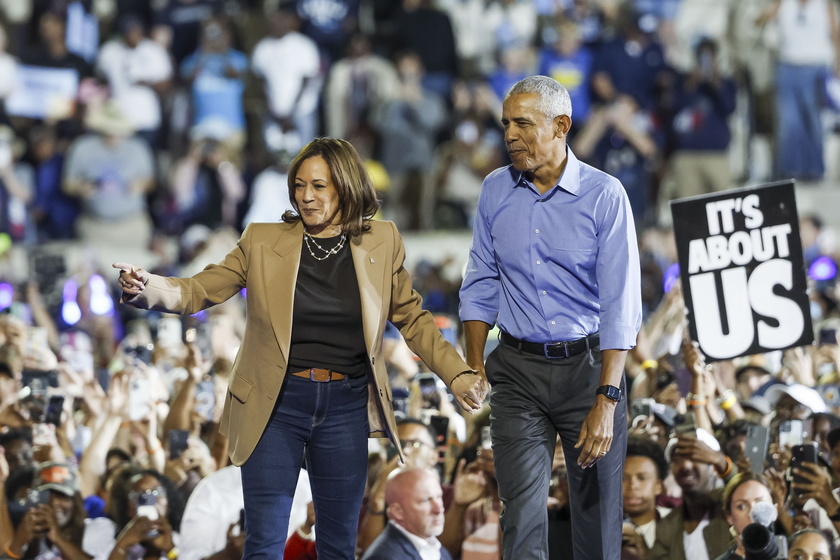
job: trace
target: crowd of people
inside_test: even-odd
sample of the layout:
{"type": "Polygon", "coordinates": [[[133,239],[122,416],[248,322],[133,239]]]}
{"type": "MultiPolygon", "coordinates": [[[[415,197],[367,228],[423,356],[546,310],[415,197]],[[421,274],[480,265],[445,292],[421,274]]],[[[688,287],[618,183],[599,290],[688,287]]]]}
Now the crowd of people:
{"type": "MultiPolygon", "coordinates": [[[[667,209],[668,200],[774,179],[795,178],[807,185],[827,177],[823,145],[833,107],[830,88],[840,34],[831,0],[755,0],[721,4],[698,0],[238,0],[27,0],[0,3],[0,504],[0,558],[239,560],[250,523],[244,514],[242,468],[232,463],[230,440],[219,433],[237,353],[245,335],[247,292],[237,292],[219,306],[183,317],[121,305],[110,263],[128,259],[162,275],[189,276],[224,258],[248,223],[278,222],[291,205],[286,183],[295,154],[317,136],[346,138],[362,157],[382,205],[379,215],[404,230],[463,229],[473,226],[484,176],[508,163],[500,117],[505,94],[513,84],[534,73],[553,77],[567,88],[574,108],[568,142],[577,158],[618,178],[626,190],[638,230],[643,324],[625,365],[629,436],[624,464],[622,557],[642,560],[744,558],[762,501],[773,506],[761,523],[787,558],[837,558],[840,545],[840,347],[835,238],[817,215],[801,217],[800,233],[810,278],[811,313],[819,344],[707,364],[694,343],[682,339],[686,321],[667,209]]],[[[474,415],[465,414],[449,388],[431,374],[395,328],[387,328],[382,340],[396,424],[403,457],[387,439],[370,439],[356,544],[358,558],[502,558],[501,501],[495,471],[488,402],[474,415]]],[[[572,559],[572,502],[562,441],[558,438],[546,499],[550,559],[572,559]]],[[[441,263],[421,262],[413,281],[445,337],[463,352],[457,320],[459,280],[446,277],[441,263]]],[[[294,489],[284,558],[314,559],[318,529],[308,473],[303,469],[294,489]]],[[[485,354],[498,339],[493,329],[485,354]]]]}

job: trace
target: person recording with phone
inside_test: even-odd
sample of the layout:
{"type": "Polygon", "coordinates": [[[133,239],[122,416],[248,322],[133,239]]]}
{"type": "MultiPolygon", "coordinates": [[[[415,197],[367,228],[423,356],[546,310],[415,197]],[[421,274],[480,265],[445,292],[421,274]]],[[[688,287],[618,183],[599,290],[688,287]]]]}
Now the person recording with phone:
{"type": "Polygon", "coordinates": [[[115,536],[112,541],[113,547],[107,556],[108,560],[165,560],[173,560],[177,557],[180,523],[183,512],[183,504],[171,481],[159,472],[152,470],[139,470],[130,466],[115,480],[111,495],[109,514],[113,517],[115,536]]]}
{"type": "Polygon", "coordinates": [[[288,175],[289,196],[295,209],[285,213],[280,223],[250,223],[237,244],[219,264],[212,264],[190,278],[162,277],[125,262],[117,262],[122,302],[134,307],[189,315],[229,300],[246,288],[246,329],[233,369],[219,430],[228,439],[232,463],[241,466],[247,526],[245,557],[282,556],[294,489],[304,457],[312,486],[319,536],[317,547],[320,560],[351,560],[355,554],[358,523],[367,478],[369,437],[387,436],[396,447],[400,456],[405,456],[397,435],[390,383],[382,349],[382,335],[387,320],[397,326],[411,349],[445,382],[461,406],[470,413],[479,410],[487,391],[486,380],[468,365],[442,335],[430,313],[424,309],[404,266],[405,250],[394,224],[372,219],[379,205],[370,176],[354,147],[344,139],[318,138],[306,145],[293,160],[288,175]]]}
{"type": "Polygon", "coordinates": [[[788,517],[780,516],[789,533],[808,527],[812,527],[832,534],[835,539],[840,538],[840,502],[834,489],[831,478],[825,467],[819,464],[817,447],[814,442],[793,446],[791,453],[789,485],[788,517]]]}
{"type": "Polygon", "coordinates": [[[86,513],[83,501],[78,489],[77,477],[73,467],[65,463],[45,462],[35,469],[31,487],[26,492],[26,496],[21,505],[25,511],[9,543],[0,557],[14,559],[61,558],[65,560],[89,560],[94,551],[83,550],[86,527],[85,523],[86,513]]]}
{"type": "Polygon", "coordinates": [[[647,560],[686,560],[689,550],[702,547],[710,558],[716,558],[726,551],[731,539],[728,524],[723,516],[720,493],[717,489],[719,477],[730,475],[725,471],[716,470],[716,466],[731,465],[720,452],[720,445],[713,435],[701,428],[696,428],[694,437],[683,434],[671,439],[665,451],[666,458],[670,459],[670,469],[683,494],[683,502],[657,523],[655,541],[647,560]]]}

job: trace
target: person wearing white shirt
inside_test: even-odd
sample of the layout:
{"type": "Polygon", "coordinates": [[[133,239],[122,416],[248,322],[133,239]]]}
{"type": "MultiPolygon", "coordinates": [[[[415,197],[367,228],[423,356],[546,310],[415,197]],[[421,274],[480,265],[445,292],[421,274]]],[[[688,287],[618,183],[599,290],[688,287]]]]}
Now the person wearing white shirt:
{"type": "Polygon", "coordinates": [[[280,8],[269,16],[271,34],[256,45],[252,57],[252,70],[263,81],[264,91],[269,118],[265,120],[264,135],[266,144],[271,151],[285,150],[294,153],[316,136],[318,129],[317,108],[321,85],[321,61],[317,46],[311,39],[299,32],[300,21],[293,7],[282,3],[280,8]]]}
{"type": "MultiPolygon", "coordinates": [[[[241,528],[231,531],[232,526],[240,524],[240,512],[244,505],[240,467],[229,465],[209,475],[200,481],[193,491],[186,505],[181,524],[181,543],[179,547],[179,560],[200,560],[205,559],[224,560],[228,558],[227,553],[233,548],[229,546],[229,534],[237,533],[241,528]]],[[[307,472],[302,469],[293,501],[289,522],[288,537],[306,519],[307,505],[312,499],[307,472]]],[[[234,560],[241,560],[241,544],[240,555],[234,560]]],[[[245,529],[247,533],[247,519],[245,529]]]]}
{"type": "Polygon", "coordinates": [[[158,95],[165,90],[172,78],[173,70],[169,55],[162,45],[146,37],[142,21],[135,16],[126,16],[121,22],[121,36],[111,40],[102,46],[96,66],[98,74],[107,80],[113,98],[119,108],[130,120],[141,136],[147,139],[154,148],[157,144],[157,137],[162,121],[161,103],[158,95]]]}

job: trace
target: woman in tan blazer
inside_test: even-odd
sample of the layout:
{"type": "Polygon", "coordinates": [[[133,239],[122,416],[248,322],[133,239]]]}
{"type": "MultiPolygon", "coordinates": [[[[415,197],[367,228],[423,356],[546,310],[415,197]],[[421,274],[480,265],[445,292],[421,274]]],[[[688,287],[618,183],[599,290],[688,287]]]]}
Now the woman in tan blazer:
{"type": "Polygon", "coordinates": [[[289,170],[289,192],[296,211],[285,213],[281,223],[252,223],[246,228],[235,248],[218,264],[210,265],[190,279],[156,276],[128,263],[116,263],[124,303],[144,309],[189,315],[222,302],[246,288],[247,321],[245,334],[234,365],[220,430],[230,440],[231,460],[242,468],[246,524],[245,557],[282,558],[292,498],[300,466],[305,457],[316,513],[318,560],[353,559],[357,526],[367,471],[367,437],[388,437],[400,450],[381,340],[386,320],[398,327],[410,348],[448,385],[461,406],[471,412],[478,410],[487,391],[486,381],[472,371],[438,330],[431,314],[423,310],[404,265],[404,246],[393,223],[371,220],[379,204],[364,165],[353,147],[345,140],[318,138],[303,148],[289,170]]]}

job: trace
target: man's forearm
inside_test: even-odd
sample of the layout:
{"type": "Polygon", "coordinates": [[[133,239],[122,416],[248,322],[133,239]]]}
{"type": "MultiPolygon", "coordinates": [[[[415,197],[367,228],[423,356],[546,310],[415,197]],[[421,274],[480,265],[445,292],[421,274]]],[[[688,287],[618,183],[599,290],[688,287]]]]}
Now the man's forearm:
{"type": "Polygon", "coordinates": [[[463,321],[465,335],[466,353],[466,361],[471,368],[481,371],[484,371],[484,351],[487,339],[491,326],[483,321],[463,321]]]}
{"type": "Polygon", "coordinates": [[[612,385],[616,387],[620,387],[621,382],[624,372],[627,350],[608,349],[602,351],[602,364],[600,380],[600,385],[612,385]]]}

